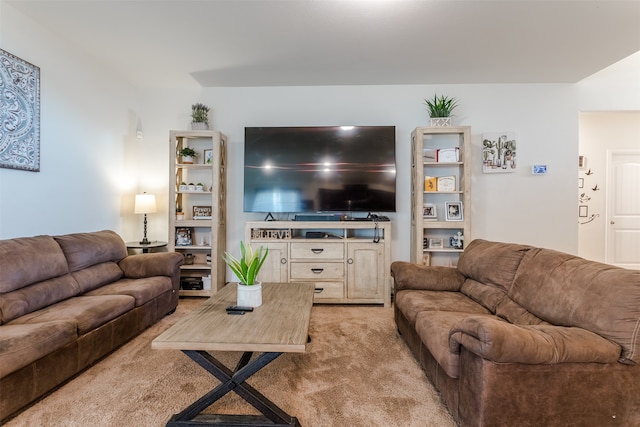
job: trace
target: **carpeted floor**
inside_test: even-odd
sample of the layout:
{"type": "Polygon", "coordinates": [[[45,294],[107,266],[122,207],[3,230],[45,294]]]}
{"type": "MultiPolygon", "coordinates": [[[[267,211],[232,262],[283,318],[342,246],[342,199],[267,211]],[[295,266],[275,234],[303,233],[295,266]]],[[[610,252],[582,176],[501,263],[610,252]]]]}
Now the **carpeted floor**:
{"type": "MultiPolygon", "coordinates": [[[[304,427],[363,426],[444,427],[456,425],[395,328],[392,309],[375,306],[349,306],[315,305],[312,313],[310,333],[312,340],[305,354],[284,354],[251,378],[249,382],[291,415],[296,416],[304,427]]],[[[150,349],[150,342],[184,315],[205,300],[201,299],[181,299],[177,312],[163,319],[130,342],[8,422],[7,427],[30,426],[141,426],[163,426],[172,414],[177,413],[218,384],[216,380],[179,351],[150,349]]],[[[255,413],[253,408],[232,393],[205,411],[213,413],[255,413]]],[[[234,366],[240,353],[215,353],[228,366],[234,366]]]]}

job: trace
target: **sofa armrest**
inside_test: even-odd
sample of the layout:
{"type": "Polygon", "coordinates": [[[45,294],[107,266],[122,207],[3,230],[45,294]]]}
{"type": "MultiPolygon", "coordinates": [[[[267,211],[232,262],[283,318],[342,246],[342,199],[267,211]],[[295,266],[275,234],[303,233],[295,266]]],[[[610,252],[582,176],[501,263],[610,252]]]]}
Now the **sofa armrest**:
{"type": "Polygon", "coordinates": [[[460,291],[466,277],[453,267],[431,266],[423,266],[416,264],[403,261],[396,261],[391,264],[391,274],[394,279],[395,287],[395,291],[410,289],[417,290],[460,291]]]}
{"type": "Polygon", "coordinates": [[[616,362],[620,356],[621,350],[620,346],[592,332],[581,328],[550,325],[515,325],[498,319],[478,316],[468,316],[457,323],[451,330],[449,336],[449,343],[451,352],[459,352],[460,345],[483,358],[500,363],[549,364],[575,362],[604,363],[616,362]]]}
{"type": "Polygon", "coordinates": [[[179,273],[179,266],[183,264],[184,258],[181,254],[173,252],[160,252],[153,253],[130,255],[121,260],[118,264],[127,278],[141,278],[157,276],[164,276],[173,277],[179,273]]]}

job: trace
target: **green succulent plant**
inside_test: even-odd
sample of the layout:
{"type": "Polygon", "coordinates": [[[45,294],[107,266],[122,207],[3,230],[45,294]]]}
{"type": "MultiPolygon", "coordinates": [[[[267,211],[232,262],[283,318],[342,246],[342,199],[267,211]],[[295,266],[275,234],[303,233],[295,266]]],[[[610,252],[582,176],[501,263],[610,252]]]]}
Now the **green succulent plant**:
{"type": "Polygon", "coordinates": [[[433,99],[425,99],[425,103],[428,111],[431,118],[446,117],[450,117],[452,110],[457,107],[457,100],[452,97],[440,96],[434,95],[433,99]]]}
{"type": "Polygon", "coordinates": [[[254,250],[250,245],[245,245],[241,240],[240,245],[241,255],[240,259],[236,258],[228,252],[224,252],[223,259],[237,277],[242,285],[254,285],[258,274],[268,255],[268,248],[263,248],[261,245],[258,250],[254,250]]]}

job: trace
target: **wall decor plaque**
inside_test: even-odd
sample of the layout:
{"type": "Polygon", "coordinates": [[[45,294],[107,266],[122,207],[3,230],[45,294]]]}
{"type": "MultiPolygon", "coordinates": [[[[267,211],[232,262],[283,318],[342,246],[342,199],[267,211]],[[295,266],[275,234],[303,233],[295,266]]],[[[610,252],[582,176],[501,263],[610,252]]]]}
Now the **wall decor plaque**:
{"type": "Polygon", "coordinates": [[[38,172],[40,168],[40,71],[39,67],[33,65],[1,49],[0,50],[0,167],[38,172]]]}

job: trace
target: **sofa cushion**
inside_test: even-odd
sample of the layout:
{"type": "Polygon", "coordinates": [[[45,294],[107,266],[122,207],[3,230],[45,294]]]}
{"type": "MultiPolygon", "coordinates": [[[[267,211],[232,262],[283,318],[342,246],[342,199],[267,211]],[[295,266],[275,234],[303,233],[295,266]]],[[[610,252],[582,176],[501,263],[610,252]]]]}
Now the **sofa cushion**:
{"type": "Polygon", "coordinates": [[[104,285],[118,280],[124,275],[117,263],[111,261],[94,265],[71,273],[77,282],[81,290],[81,293],[85,293],[104,285]]]}
{"type": "Polygon", "coordinates": [[[111,284],[105,285],[90,292],[84,295],[92,296],[95,295],[128,295],[134,297],[136,307],[143,305],[160,295],[164,293],[172,290],[172,283],[170,278],[165,276],[157,276],[153,277],[140,279],[123,279],[111,284]]]}
{"type": "Polygon", "coordinates": [[[50,305],[74,296],[79,295],[80,289],[77,283],[69,273],[53,279],[45,280],[17,290],[4,294],[0,294],[0,314],[3,324],[24,315],[46,307],[50,305]]]}
{"type": "Polygon", "coordinates": [[[524,308],[515,302],[507,295],[500,301],[495,310],[495,314],[511,323],[518,325],[532,325],[549,324],[528,311],[524,308]]]}
{"type": "Polygon", "coordinates": [[[461,288],[461,292],[478,303],[484,306],[490,311],[494,313],[497,307],[506,296],[506,292],[502,287],[491,285],[481,283],[469,278],[465,280],[464,284],[461,288]]]}
{"type": "Polygon", "coordinates": [[[418,313],[425,311],[438,311],[461,312],[477,314],[488,314],[490,313],[486,308],[475,302],[463,294],[459,292],[429,291],[419,290],[404,290],[396,294],[395,303],[397,307],[412,325],[415,324],[418,313]]]}
{"type": "Polygon", "coordinates": [[[64,275],[68,272],[67,261],[60,247],[51,236],[38,236],[34,237],[0,240],[0,287],[0,295],[44,280],[64,275]]]}
{"type": "Polygon", "coordinates": [[[114,232],[109,230],[105,230],[97,232],[71,234],[60,236],[55,236],[54,238],[62,249],[67,260],[69,271],[73,272],[98,264],[111,261],[117,262],[126,257],[127,253],[126,245],[120,236],[114,232]]]}
{"type": "Polygon", "coordinates": [[[578,327],[589,330],[617,343],[622,347],[621,363],[640,363],[640,271],[625,269],[584,259],[571,255],[547,249],[535,249],[529,251],[522,260],[509,295],[516,302],[540,318],[556,325],[578,327]]]}
{"type": "Polygon", "coordinates": [[[480,239],[474,239],[465,249],[458,261],[457,268],[462,274],[477,281],[484,284],[497,286],[508,292],[512,284],[517,270],[523,257],[532,247],[515,244],[496,242],[492,242],[480,239]]]}
{"type": "Polygon", "coordinates": [[[11,322],[10,324],[30,324],[54,321],[72,321],[76,323],[78,335],[81,335],[101,326],[134,308],[135,302],[133,297],[126,295],[106,295],[104,296],[84,296],[74,297],[20,317],[11,322]]]}
{"type": "Polygon", "coordinates": [[[77,339],[77,330],[76,323],[72,321],[52,321],[48,322],[22,325],[3,325],[0,330],[0,378],[25,366],[72,342],[77,339]]]}
{"type": "MultiPolygon", "coordinates": [[[[451,345],[450,340],[450,334],[455,325],[471,314],[452,311],[424,311],[419,313],[416,318],[415,327],[416,332],[433,357],[438,363],[449,377],[454,378],[459,378],[460,369],[459,365],[460,345],[451,345]]],[[[475,315],[478,317],[494,317],[491,315],[475,315]]]]}

